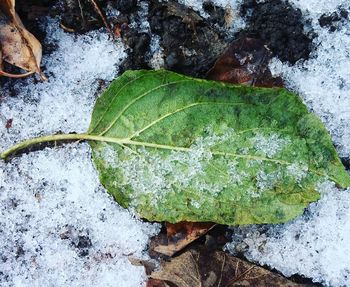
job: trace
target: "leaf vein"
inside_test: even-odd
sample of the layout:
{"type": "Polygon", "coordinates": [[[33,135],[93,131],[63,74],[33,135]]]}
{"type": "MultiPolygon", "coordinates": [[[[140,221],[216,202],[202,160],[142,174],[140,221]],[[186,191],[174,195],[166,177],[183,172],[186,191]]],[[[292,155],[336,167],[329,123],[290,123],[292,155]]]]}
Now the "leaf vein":
{"type": "Polygon", "coordinates": [[[167,87],[173,84],[181,83],[191,81],[189,80],[181,80],[179,81],[175,81],[160,85],[157,85],[159,86],[153,88],[142,94],[128,103],[117,115],[112,121],[99,135],[101,136],[108,132],[111,128],[124,113],[127,110],[134,104],[141,99],[151,93],[161,88],[167,87]]]}

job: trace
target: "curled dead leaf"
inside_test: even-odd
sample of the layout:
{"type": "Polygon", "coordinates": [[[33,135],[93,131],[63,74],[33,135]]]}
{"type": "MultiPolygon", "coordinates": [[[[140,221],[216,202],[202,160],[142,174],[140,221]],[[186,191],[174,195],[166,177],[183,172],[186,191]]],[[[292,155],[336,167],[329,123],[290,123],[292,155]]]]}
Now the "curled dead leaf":
{"type": "Polygon", "coordinates": [[[233,42],[232,42],[228,49],[218,58],[213,67],[209,71],[207,75],[208,79],[238,84],[242,84],[260,87],[283,87],[283,80],[279,77],[273,77],[268,65],[271,58],[272,54],[262,41],[250,38],[242,38],[233,42]]]}
{"type": "Polygon", "coordinates": [[[166,222],[167,236],[166,244],[158,244],[154,247],[154,251],[168,256],[172,256],[183,249],[191,243],[197,239],[204,235],[210,230],[217,225],[213,223],[204,223],[184,222],[180,222],[175,224],[167,223],[166,222]]]}
{"type": "Polygon", "coordinates": [[[46,78],[40,69],[40,65],[42,54],[42,48],[40,42],[28,31],[26,29],[15,11],[15,0],[2,0],[0,6],[0,37],[1,57],[0,62],[4,61],[15,66],[27,71],[27,73],[14,75],[3,71],[2,65],[0,65],[0,75],[17,78],[24,77],[34,73],[39,74],[42,79],[46,81],[46,78]]]}
{"type": "Polygon", "coordinates": [[[160,270],[152,273],[149,278],[166,282],[171,283],[178,287],[224,287],[243,286],[266,287],[292,287],[313,286],[309,285],[298,284],[287,279],[280,275],[263,268],[229,255],[223,252],[217,251],[210,253],[205,249],[199,250],[191,250],[184,253],[168,262],[162,262],[160,270]]]}
{"type": "Polygon", "coordinates": [[[15,0],[1,0],[0,3],[0,8],[6,15],[8,17],[12,20],[16,12],[15,11],[15,0]]]}

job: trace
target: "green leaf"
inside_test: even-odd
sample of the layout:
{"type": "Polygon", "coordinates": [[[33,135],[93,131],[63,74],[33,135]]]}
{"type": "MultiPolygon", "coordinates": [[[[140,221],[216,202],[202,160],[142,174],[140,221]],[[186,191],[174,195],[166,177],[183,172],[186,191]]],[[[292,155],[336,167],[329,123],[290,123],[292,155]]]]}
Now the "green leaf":
{"type": "Polygon", "coordinates": [[[88,140],[92,148],[94,162],[100,174],[101,182],[121,205],[135,210],[141,217],[151,220],[175,223],[181,221],[213,222],[232,225],[238,224],[271,223],[285,222],[299,215],[309,203],[319,198],[318,185],[329,179],[342,188],[350,187],[350,177],[341,163],[333,146],[330,136],[319,119],[309,112],[298,96],[284,89],[277,88],[273,89],[248,87],[190,78],[175,73],[162,71],[128,71],[114,81],[106,92],[102,94],[95,105],[89,130],[84,134],[58,134],[31,139],[17,144],[2,153],[0,157],[4,159],[22,149],[38,143],[61,140],[88,140]]]}
{"type": "Polygon", "coordinates": [[[332,144],[330,136],[319,119],[309,112],[298,96],[284,89],[271,89],[237,86],[187,77],[172,72],[162,71],[128,71],[114,81],[106,92],[101,95],[95,106],[88,134],[106,138],[108,141],[91,141],[94,162],[100,174],[101,182],[122,206],[134,209],[140,216],[149,220],[174,222],[185,221],[214,222],[224,224],[278,223],[287,221],[301,214],[309,203],[318,199],[317,185],[327,179],[344,188],[350,185],[350,178],[340,161],[332,144]],[[110,139],[121,139],[114,143],[110,139]]]}

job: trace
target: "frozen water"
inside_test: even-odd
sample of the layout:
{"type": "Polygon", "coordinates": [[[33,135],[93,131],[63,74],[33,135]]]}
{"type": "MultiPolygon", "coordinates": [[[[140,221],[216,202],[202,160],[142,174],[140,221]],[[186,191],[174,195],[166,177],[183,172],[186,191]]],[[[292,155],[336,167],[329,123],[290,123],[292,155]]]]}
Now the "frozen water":
{"type": "Polygon", "coordinates": [[[142,257],[150,235],[157,231],[153,225],[142,223],[115,203],[100,186],[95,169],[90,160],[90,150],[87,144],[72,144],[62,148],[50,149],[25,155],[6,164],[1,161],[0,200],[1,207],[0,228],[0,240],[2,244],[0,255],[0,286],[115,286],[117,281],[119,286],[141,286],[145,278],[143,268],[132,266],[128,260],[128,256],[142,257]]]}
{"type": "Polygon", "coordinates": [[[45,133],[53,133],[58,131],[67,132],[82,132],[87,129],[92,107],[96,98],[95,94],[100,83],[104,81],[111,81],[116,76],[117,66],[125,57],[124,48],[120,43],[114,44],[108,38],[106,34],[96,32],[79,37],[75,37],[55,28],[59,24],[50,20],[48,29],[49,35],[47,41],[58,46],[57,50],[43,59],[43,64],[46,68],[44,72],[48,75],[50,81],[42,83],[35,83],[33,79],[22,82],[16,85],[16,97],[10,97],[8,90],[4,89],[0,91],[2,97],[7,99],[1,102],[0,111],[0,125],[2,129],[8,119],[13,118],[13,127],[7,131],[3,129],[0,147],[3,148],[18,140],[45,133]]]}
{"type": "MultiPolygon", "coordinates": [[[[126,256],[141,256],[150,235],[155,233],[157,226],[143,223],[118,206],[99,185],[97,176],[90,159],[90,149],[85,143],[37,152],[22,156],[9,163],[0,162],[0,243],[0,286],[9,286],[142,286],[145,276],[142,268],[130,266],[126,256]]],[[[57,23],[51,22],[48,27],[49,42],[57,43],[58,49],[50,55],[44,56],[45,71],[50,80],[46,83],[36,83],[32,80],[21,81],[16,88],[16,97],[11,97],[9,87],[2,87],[0,94],[0,150],[19,140],[33,136],[60,131],[67,132],[82,132],[87,128],[92,107],[100,84],[112,80],[118,72],[118,64],[126,57],[122,44],[109,41],[105,33],[96,32],[82,36],[67,35],[57,28],[57,23]],[[7,130],[5,126],[8,119],[13,119],[13,126],[7,130]]],[[[349,286],[350,246],[350,190],[341,191],[328,182],[319,187],[323,198],[310,207],[303,216],[287,224],[275,226],[256,226],[236,228],[234,240],[227,248],[232,252],[244,252],[249,259],[274,267],[287,275],[296,273],[310,277],[329,286],[349,286]]],[[[320,27],[317,20],[322,13],[334,11],[340,5],[349,6],[348,0],[291,0],[294,5],[300,8],[318,34],[313,46],[317,47],[310,60],[291,67],[274,60],[271,66],[276,74],[281,74],[290,89],[299,93],[310,109],[320,116],[330,132],[340,154],[345,157],[350,157],[350,54],[350,22],[340,24],[340,29],[332,33],[320,27]]],[[[234,14],[241,0],[214,0],[215,4],[224,7],[230,6],[234,14]]],[[[184,3],[203,13],[201,0],[178,0],[184,3]]],[[[303,175],[298,166],[289,171],[297,177],[303,175]]],[[[161,57],[155,56],[155,68],[161,61],[161,57]]],[[[241,19],[232,23],[236,26],[243,26],[241,19]]]]}
{"type": "MultiPolygon", "coordinates": [[[[128,260],[128,256],[142,257],[150,236],[157,232],[157,226],[141,222],[130,213],[119,207],[100,185],[95,169],[92,164],[90,150],[87,144],[73,144],[55,149],[50,149],[21,156],[8,163],[0,162],[0,286],[117,286],[144,286],[145,275],[143,268],[132,266],[128,260]]],[[[82,132],[87,129],[91,112],[100,84],[107,84],[117,75],[119,63],[125,58],[124,47],[120,42],[113,43],[104,32],[95,32],[82,36],[76,36],[65,33],[57,28],[59,23],[48,21],[48,42],[56,44],[58,48],[50,55],[44,56],[43,63],[50,81],[43,83],[37,83],[31,79],[21,81],[15,86],[16,96],[10,97],[10,87],[3,87],[1,91],[0,120],[0,151],[16,142],[29,137],[58,132],[82,132]],[[7,119],[13,119],[13,125],[10,129],[5,128],[7,119]]]]}
{"type": "Polygon", "coordinates": [[[294,274],[301,274],[313,279],[314,281],[321,282],[328,286],[349,286],[349,277],[350,273],[349,264],[349,259],[350,245],[348,244],[350,236],[350,190],[340,191],[328,182],[319,188],[322,193],[322,199],[316,203],[312,204],[303,216],[287,224],[267,227],[260,226],[240,227],[234,228],[233,242],[225,247],[232,253],[244,252],[248,259],[258,262],[261,264],[266,264],[283,272],[286,276],[290,276],[294,274]]]}
{"type": "Polygon", "coordinates": [[[214,0],[210,1],[200,0],[177,0],[178,2],[186,5],[199,12],[200,15],[205,18],[210,17],[205,11],[203,7],[204,3],[210,2],[217,6],[224,8],[226,13],[226,17],[225,20],[227,27],[229,33],[233,33],[243,28],[245,24],[244,20],[240,17],[239,12],[239,8],[243,1],[244,0],[214,0]]]}
{"type": "Polygon", "coordinates": [[[343,0],[330,0],[332,1],[326,0],[292,0],[288,2],[290,2],[294,4],[297,8],[299,8],[304,11],[304,12],[313,14],[312,16],[318,15],[323,13],[326,12],[332,12],[336,10],[339,6],[343,4],[347,5],[349,1],[343,0]]]}
{"type": "MultiPolygon", "coordinates": [[[[286,275],[299,274],[312,278],[315,282],[320,282],[327,286],[350,286],[350,259],[348,255],[350,251],[350,190],[339,190],[328,182],[319,187],[322,194],[322,199],[308,208],[303,216],[287,224],[275,226],[254,226],[235,228],[233,242],[226,247],[233,253],[242,252],[250,259],[277,269],[286,275]]],[[[318,35],[314,42],[315,50],[308,61],[298,63],[294,66],[289,66],[276,59],[271,63],[271,67],[275,74],[281,75],[289,89],[296,91],[301,96],[308,107],[319,116],[330,132],[339,153],[344,157],[350,157],[350,56],[349,52],[350,38],[350,22],[346,21],[338,24],[339,29],[332,33],[326,28],[321,28],[318,23],[319,16],[323,13],[331,13],[340,5],[348,7],[349,1],[326,1],[292,0],[294,4],[301,9],[305,17],[311,20],[312,25],[318,35]]],[[[297,177],[303,177],[303,168],[298,167],[289,171],[297,177]]]]}

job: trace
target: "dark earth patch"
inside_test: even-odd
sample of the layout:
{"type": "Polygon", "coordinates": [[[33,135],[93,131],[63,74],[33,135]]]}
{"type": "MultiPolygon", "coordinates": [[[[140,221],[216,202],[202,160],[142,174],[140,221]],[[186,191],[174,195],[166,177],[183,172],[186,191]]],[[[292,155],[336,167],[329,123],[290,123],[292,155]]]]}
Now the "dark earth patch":
{"type": "Polygon", "coordinates": [[[145,31],[140,32],[139,28],[144,20],[131,13],[124,15],[119,15],[115,22],[123,40],[129,47],[129,56],[123,65],[122,70],[146,68],[147,69],[151,68],[149,61],[152,55],[150,46],[151,42],[151,37],[155,35],[159,37],[159,43],[163,50],[164,60],[164,68],[191,76],[203,77],[213,64],[216,58],[224,51],[228,44],[225,33],[223,31],[225,10],[210,4],[205,5],[206,12],[210,15],[208,19],[203,18],[195,11],[175,1],[163,2],[159,2],[155,0],[150,1],[143,1],[143,4],[147,6],[148,10],[147,19],[149,23],[149,28],[145,31]],[[130,27],[133,21],[137,23],[138,27],[130,27]]]}
{"type": "Polygon", "coordinates": [[[301,11],[292,6],[288,1],[276,0],[269,0],[259,3],[255,0],[245,0],[240,11],[241,15],[245,17],[247,22],[247,28],[242,31],[237,35],[241,36],[244,35],[250,37],[259,39],[263,41],[281,61],[288,62],[292,64],[302,59],[308,59],[312,49],[312,39],[316,36],[311,32],[305,34],[305,24],[303,20],[301,11]]]}
{"type": "Polygon", "coordinates": [[[326,14],[322,14],[318,20],[319,23],[321,27],[326,28],[331,32],[333,32],[339,29],[344,22],[349,19],[349,11],[343,8],[339,8],[338,11],[331,13],[326,14]]]}

